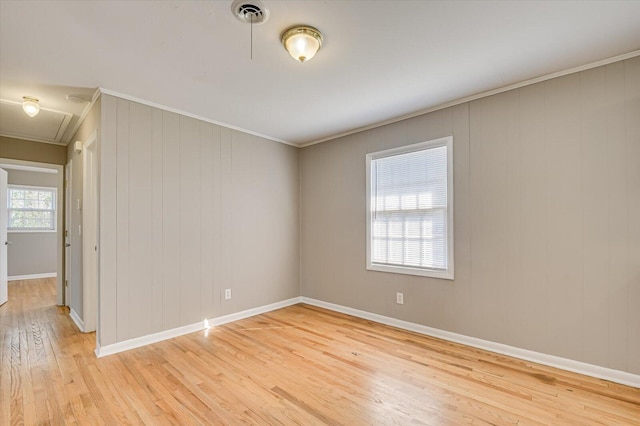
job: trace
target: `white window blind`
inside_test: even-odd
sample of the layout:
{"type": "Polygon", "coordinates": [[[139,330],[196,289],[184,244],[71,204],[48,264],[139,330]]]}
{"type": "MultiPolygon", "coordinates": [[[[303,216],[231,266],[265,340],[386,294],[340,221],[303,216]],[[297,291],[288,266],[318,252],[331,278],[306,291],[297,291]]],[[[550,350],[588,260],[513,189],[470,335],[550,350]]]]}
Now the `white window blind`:
{"type": "Polygon", "coordinates": [[[55,230],[55,204],[56,190],[53,188],[43,188],[19,186],[10,186],[8,189],[8,230],[33,231],[40,231],[55,230]]]}
{"type": "Polygon", "coordinates": [[[450,202],[451,177],[449,155],[451,147],[451,138],[444,138],[439,140],[368,155],[369,169],[369,225],[368,268],[396,272],[404,272],[400,270],[379,269],[385,266],[402,269],[409,268],[417,275],[439,276],[440,272],[444,278],[452,278],[452,263],[450,258],[452,250],[450,202]]]}

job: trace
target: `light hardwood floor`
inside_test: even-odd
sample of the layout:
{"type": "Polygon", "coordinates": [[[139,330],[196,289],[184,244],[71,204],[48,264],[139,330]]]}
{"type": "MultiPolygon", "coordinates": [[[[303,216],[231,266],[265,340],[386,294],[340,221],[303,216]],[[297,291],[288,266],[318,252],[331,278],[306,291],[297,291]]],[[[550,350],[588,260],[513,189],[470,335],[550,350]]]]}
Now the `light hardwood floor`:
{"type": "Polygon", "coordinates": [[[350,425],[465,424],[640,424],[640,390],[442,341],[305,305],[298,305],[101,359],[94,357],[95,335],[78,333],[65,308],[55,307],[54,279],[10,282],[8,303],[0,308],[0,425],[71,424],[217,424],[346,424],[350,425]]]}

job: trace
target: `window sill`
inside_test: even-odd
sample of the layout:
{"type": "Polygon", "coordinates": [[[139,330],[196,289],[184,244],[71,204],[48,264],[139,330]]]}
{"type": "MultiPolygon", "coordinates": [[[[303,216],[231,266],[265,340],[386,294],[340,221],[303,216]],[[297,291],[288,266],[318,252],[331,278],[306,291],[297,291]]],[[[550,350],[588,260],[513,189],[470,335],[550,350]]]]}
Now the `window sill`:
{"type": "Polygon", "coordinates": [[[446,271],[440,271],[407,267],[375,264],[368,264],[366,269],[372,271],[392,273],[410,275],[428,277],[441,279],[454,280],[454,274],[452,268],[446,271]]]}

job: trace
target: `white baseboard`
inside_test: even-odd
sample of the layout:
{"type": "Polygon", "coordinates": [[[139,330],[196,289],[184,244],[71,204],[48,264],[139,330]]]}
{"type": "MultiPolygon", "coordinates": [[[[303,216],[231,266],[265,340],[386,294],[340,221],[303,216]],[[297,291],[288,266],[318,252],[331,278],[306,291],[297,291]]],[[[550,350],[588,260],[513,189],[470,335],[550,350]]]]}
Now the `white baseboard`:
{"type": "Polygon", "coordinates": [[[97,357],[102,357],[155,343],[188,334],[203,330],[207,328],[224,324],[257,315],[285,307],[300,303],[300,297],[294,298],[259,307],[215,318],[210,319],[184,326],[151,334],[104,346],[97,346],[95,353],[97,357]]]}
{"type": "Polygon", "coordinates": [[[297,304],[301,302],[301,297],[296,297],[290,299],[251,309],[215,318],[208,320],[210,326],[216,326],[225,324],[261,314],[297,304]]]}
{"type": "Polygon", "coordinates": [[[49,278],[53,278],[57,277],[57,273],[52,273],[32,274],[28,275],[10,276],[6,279],[9,281],[28,280],[34,279],[49,278]]]}
{"type": "Polygon", "coordinates": [[[159,332],[131,339],[104,346],[97,347],[96,352],[96,357],[102,357],[129,350],[166,340],[199,331],[205,329],[205,321],[195,323],[159,332]]]}
{"type": "Polygon", "coordinates": [[[467,336],[385,316],[314,299],[301,296],[301,302],[304,303],[368,320],[410,331],[477,348],[549,366],[634,387],[640,388],[640,376],[630,373],[594,365],[565,358],[559,357],[467,336]]]}
{"type": "Polygon", "coordinates": [[[84,323],[83,321],[74,310],[70,308],[70,316],[76,325],[80,330],[80,331],[84,333],[84,323]]]}

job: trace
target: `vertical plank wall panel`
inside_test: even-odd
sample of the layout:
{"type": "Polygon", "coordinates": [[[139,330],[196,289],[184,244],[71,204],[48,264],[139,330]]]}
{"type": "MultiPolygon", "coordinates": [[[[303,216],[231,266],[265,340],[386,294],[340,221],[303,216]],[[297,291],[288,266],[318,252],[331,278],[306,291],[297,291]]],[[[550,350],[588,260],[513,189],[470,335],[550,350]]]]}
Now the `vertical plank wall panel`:
{"type": "Polygon", "coordinates": [[[546,218],[548,238],[548,294],[549,346],[554,354],[572,359],[580,359],[583,315],[582,308],[583,243],[582,238],[581,185],[581,147],[579,135],[580,95],[580,81],[578,73],[545,82],[545,121],[547,196],[547,211],[546,218]]]}
{"type": "Polygon", "coordinates": [[[117,222],[116,226],[117,232],[117,337],[119,341],[125,340],[131,337],[129,294],[129,259],[130,255],[129,248],[129,121],[130,115],[129,108],[130,104],[127,100],[117,99],[117,129],[116,142],[117,182],[116,186],[117,196],[116,203],[117,207],[116,216],[117,222]]]}
{"type": "Polygon", "coordinates": [[[151,249],[152,253],[152,267],[151,271],[152,281],[151,304],[151,313],[150,332],[154,333],[163,330],[163,305],[164,301],[163,296],[164,281],[163,244],[163,111],[154,108],[152,119],[152,136],[150,157],[151,157],[152,188],[151,192],[152,200],[151,205],[152,245],[151,249]]]}
{"type": "MultiPolygon", "coordinates": [[[[425,295],[428,305],[427,315],[424,319],[435,325],[433,327],[444,329],[450,329],[455,322],[456,315],[455,308],[455,288],[449,280],[435,279],[430,279],[428,288],[424,289],[425,295]]],[[[426,140],[431,140],[446,136],[453,135],[454,131],[453,116],[453,108],[449,108],[438,111],[440,113],[432,117],[438,120],[431,125],[427,125],[427,131],[426,140]]],[[[456,145],[453,149],[454,162],[456,154],[456,145]]],[[[455,198],[454,200],[454,215],[455,213],[455,198]]],[[[361,237],[366,239],[366,234],[361,237]]],[[[455,249],[455,240],[454,242],[454,251],[455,249]]]]}
{"type": "Polygon", "coordinates": [[[100,241],[100,264],[109,266],[100,268],[99,305],[99,317],[97,337],[99,347],[117,342],[117,285],[117,232],[117,142],[117,99],[104,93],[101,97],[102,106],[101,111],[101,128],[102,136],[100,140],[100,241]]]}
{"type": "Polygon", "coordinates": [[[472,262],[473,285],[472,287],[474,331],[478,337],[493,341],[502,342],[507,333],[506,302],[505,298],[506,272],[504,261],[506,254],[506,185],[505,174],[507,169],[506,142],[506,96],[502,94],[472,102],[470,106],[471,163],[470,167],[471,179],[471,209],[474,213],[471,220],[472,262]]]}
{"type": "Polygon", "coordinates": [[[223,206],[233,212],[232,239],[230,247],[234,254],[231,264],[222,267],[232,267],[234,275],[232,283],[233,297],[226,304],[238,311],[299,296],[298,287],[292,288],[287,284],[298,280],[297,219],[298,206],[297,199],[297,153],[292,148],[280,143],[262,140],[256,136],[233,130],[232,135],[232,202],[223,206]]]}
{"type": "Polygon", "coordinates": [[[620,62],[604,67],[606,71],[607,101],[608,106],[606,115],[607,131],[607,156],[604,160],[608,166],[608,197],[603,200],[609,206],[610,266],[609,291],[609,367],[616,369],[624,370],[627,365],[627,321],[628,279],[629,241],[628,232],[627,151],[625,119],[625,96],[624,63],[620,62]]]}
{"type": "Polygon", "coordinates": [[[104,239],[101,261],[101,301],[101,344],[106,345],[198,323],[205,320],[299,296],[298,152],[295,148],[184,116],[115,97],[105,96],[103,122],[104,149],[102,153],[101,232],[104,239]],[[221,304],[222,288],[232,288],[234,298],[221,304]],[[234,158],[234,137],[238,148],[234,158]]]}
{"type": "Polygon", "coordinates": [[[194,323],[201,319],[200,286],[201,239],[200,230],[201,223],[200,158],[199,125],[197,120],[183,116],[180,116],[180,137],[179,141],[180,149],[180,218],[179,227],[181,236],[180,245],[180,299],[180,325],[186,325],[194,323]]]}
{"type": "MultiPolygon", "coordinates": [[[[225,248],[221,252],[221,273],[220,293],[218,296],[220,307],[218,312],[223,315],[233,312],[229,301],[225,300],[222,296],[224,289],[232,287],[234,272],[232,267],[233,259],[233,252],[230,250],[233,240],[231,229],[233,225],[233,213],[231,209],[227,208],[223,208],[221,212],[221,236],[220,245],[225,248]]],[[[221,205],[226,206],[233,202],[232,185],[232,131],[227,128],[221,128],[220,162],[221,164],[221,205]]]]}
{"type": "Polygon", "coordinates": [[[324,176],[326,172],[327,157],[326,153],[332,149],[332,142],[327,142],[310,146],[300,151],[300,188],[299,192],[301,197],[300,216],[302,222],[300,247],[301,255],[301,265],[300,285],[302,295],[323,300],[328,300],[321,297],[322,283],[326,281],[324,276],[327,270],[325,266],[327,252],[322,243],[324,239],[323,235],[326,215],[325,210],[329,207],[326,201],[328,196],[328,186],[324,185],[324,176]],[[305,226],[311,222],[316,226],[305,226]]]}
{"type": "Polygon", "coordinates": [[[233,269],[233,280],[231,286],[233,290],[232,300],[224,301],[236,311],[246,309],[248,304],[253,304],[256,298],[264,291],[263,287],[268,279],[267,273],[262,275],[270,253],[262,252],[261,242],[268,231],[270,211],[262,199],[266,193],[265,182],[259,176],[261,170],[270,160],[262,150],[264,146],[254,145],[254,136],[233,130],[232,134],[231,157],[231,201],[224,206],[233,212],[233,221],[231,227],[232,237],[230,248],[234,255],[231,264],[223,266],[233,269]],[[259,221],[254,220],[256,216],[260,217],[259,221]]]}
{"type": "Polygon", "coordinates": [[[214,144],[213,137],[214,125],[202,122],[199,125],[200,167],[200,192],[198,196],[201,201],[200,254],[201,258],[200,267],[200,300],[203,318],[212,318],[214,314],[212,299],[214,272],[213,266],[214,236],[215,223],[214,218],[214,199],[213,195],[214,175],[214,144]]]}
{"type": "Polygon", "coordinates": [[[342,298],[352,304],[361,299],[361,295],[354,287],[345,284],[362,278],[366,274],[364,253],[359,249],[361,242],[366,236],[366,199],[364,195],[366,190],[366,165],[364,159],[366,155],[365,137],[361,135],[354,135],[353,141],[347,145],[345,155],[334,155],[329,161],[332,166],[326,178],[329,187],[332,188],[335,204],[332,208],[325,212],[326,216],[330,221],[327,229],[323,229],[323,233],[331,232],[333,241],[345,249],[345,253],[331,253],[326,256],[326,273],[327,279],[340,293],[342,298]],[[357,162],[351,161],[353,157],[362,159],[357,162]],[[342,221],[343,230],[336,225],[342,221]],[[353,269],[353,264],[361,266],[353,269]]]}
{"type": "Polygon", "coordinates": [[[627,303],[628,311],[628,327],[627,331],[628,349],[628,371],[635,374],[640,374],[640,219],[640,167],[640,56],[625,61],[625,96],[626,128],[628,188],[629,264],[628,269],[629,295],[627,303]]]}
{"type": "Polygon", "coordinates": [[[607,148],[609,141],[606,135],[606,123],[602,116],[607,102],[605,68],[601,67],[580,73],[581,95],[580,103],[582,108],[580,137],[582,142],[582,194],[584,257],[583,269],[584,273],[584,318],[582,329],[583,361],[599,365],[608,365],[608,288],[610,261],[609,255],[608,204],[606,197],[608,190],[608,181],[607,148]]]}
{"type": "Polygon", "coordinates": [[[523,295],[523,284],[520,278],[523,270],[522,247],[522,213],[521,209],[522,201],[521,155],[520,124],[521,112],[519,108],[521,92],[516,90],[505,93],[505,145],[506,167],[504,171],[506,207],[506,220],[503,225],[505,233],[505,254],[504,258],[505,278],[502,290],[505,294],[505,314],[504,321],[508,325],[503,340],[507,345],[521,346],[523,341],[522,332],[523,315],[521,308],[524,302],[523,295]]]}
{"type": "Polygon", "coordinates": [[[548,333],[548,306],[547,301],[548,285],[547,258],[548,232],[545,221],[547,209],[546,196],[546,154],[548,142],[545,138],[544,123],[544,84],[540,83],[519,89],[519,138],[521,150],[520,166],[521,186],[521,238],[522,274],[519,278],[523,290],[522,297],[525,302],[521,307],[522,329],[522,344],[524,348],[544,352],[548,351],[547,337],[548,333]]]}
{"type": "MultiPolygon", "coordinates": [[[[353,137],[348,156],[338,157],[340,172],[337,176],[332,174],[335,180],[336,176],[339,181],[333,180],[333,183],[344,188],[348,185],[350,188],[339,192],[339,202],[343,209],[340,213],[344,213],[348,221],[345,232],[340,236],[340,242],[345,244],[344,248],[349,256],[341,256],[337,258],[336,268],[330,267],[325,268],[331,282],[340,283],[356,282],[365,279],[367,272],[365,265],[366,260],[364,254],[359,248],[361,243],[366,237],[366,165],[364,159],[366,155],[365,135],[359,133],[353,137]],[[363,160],[351,164],[351,167],[346,167],[346,163],[351,161],[354,156],[363,160]],[[356,187],[355,199],[352,191],[356,187]],[[353,264],[361,266],[354,269],[353,264]],[[341,273],[335,273],[339,269],[341,273]]],[[[350,305],[357,304],[362,297],[357,288],[349,285],[343,285],[345,298],[350,305]]]]}
{"type": "Polygon", "coordinates": [[[179,115],[164,111],[163,115],[162,132],[163,161],[162,166],[163,175],[162,186],[162,224],[163,246],[163,329],[171,329],[180,325],[180,250],[181,241],[180,226],[181,221],[180,210],[181,197],[180,190],[180,168],[181,164],[179,139],[180,135],[180,124],[179,115]]]}
{"type": "Polygon", "coordinates": [[[470,158],[469,111],[469,103],[452,107],[453,112],[454,164],[454,217],[455,235],[455,280],[453,284],[455,301],[455,319],[450,331],[467,335],[471,334],[473,326],[472,309],[472,302],[471,251],[470,230],[472,213],[470,207],[470,195],[471,185],[469,168],[470,158]]]}
{"type": "Polygon", "coordinates": [[[152,255],[153,251],[152,174],[152,108],[135,102],[130,102],[129,109],[130,113],[129,128],[130,135],[129,152],[129,260],[129,277],[131,284],[129,290],[129,306],[136,307],[129,312],[130,330],[129,337],[134,338],[149,334],[152,329],[151,322],[153,289],[152,285],[153,271],[152,255]]]}
{"type": "Polygon", "coordinates": [[[213,173],[212,177],[213,181],[211,197],[213,201],[213,216],[211,220],[214,225],[213,240],[213,257],[212,261],[213,267],[213,279],[211,297],[211,304],[213,311],[216,315],[220,313],[220,303],[222,271],[222,254],[223,248],[221,244],[222,238],[222,220],[221,216],[222,208],[222,199],[221,195],[222,185],[221,143],[221,126],[214,125],[212,132],[212,141],[213,145],[212,154],[213,173]]]}

